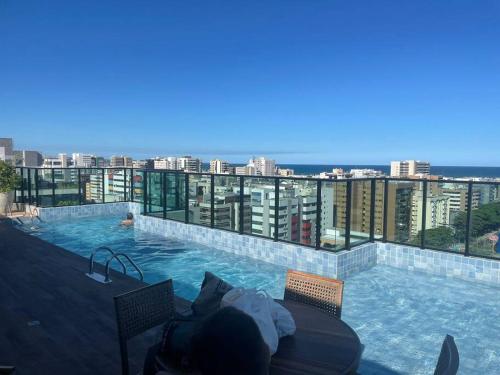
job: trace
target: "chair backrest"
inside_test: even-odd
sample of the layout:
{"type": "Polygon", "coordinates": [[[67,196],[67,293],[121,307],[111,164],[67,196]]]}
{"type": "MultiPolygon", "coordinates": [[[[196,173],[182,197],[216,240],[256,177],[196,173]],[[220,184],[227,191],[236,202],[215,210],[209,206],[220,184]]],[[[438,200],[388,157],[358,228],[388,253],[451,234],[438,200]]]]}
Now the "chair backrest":
{"type": "Polygon", "coordinates": [[[175,313],[174,296],[172,280],[162,282],[119,295],[114,297],[116,316],[117,321],[122,363],[122,374],[129,374],[128,362],[127,343],[126,341],[152,328],[168,321],[174,317],[175,313]]]}
{"type": "Polygon", "coordinates": [[[341,317],[343,286],[343,281],[306,273],[292,270],[288,270],[287,275],[284,300],[293,300],[302,303],[314,306],[340,319],[341,317]]]}
{"type": "Polygon", "coordinates": [[[443,342],[437,365],[435,369],[434,375],[453,375],[457,374],[459,366],[459,353],[453,337],[447,334],[443,342]]]}

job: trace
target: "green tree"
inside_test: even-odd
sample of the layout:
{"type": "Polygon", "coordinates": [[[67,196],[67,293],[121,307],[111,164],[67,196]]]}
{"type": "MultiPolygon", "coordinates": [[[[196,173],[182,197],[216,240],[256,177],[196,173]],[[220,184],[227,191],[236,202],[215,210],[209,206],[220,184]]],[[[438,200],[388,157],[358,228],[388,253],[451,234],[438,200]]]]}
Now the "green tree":
{"type": "Polygon", "coordinates": [[[7,193],[19,187],[21,181],[20,177],[16,172],[15,168],[5,162],[0,160],[0,193],[7,193]]]}
{"type": "MultiPolygon", "coordinates": [[[[431,247],[441,249],[449,249],[454,242],[454,238],[455,238],[453,229],[445,226],[441,226],[441,227],[425,230],[425,245],[431,247]]],[[[417,245],[421,245],[422,231],[420,231],[411,242],[412,244],[417,245]]]]}

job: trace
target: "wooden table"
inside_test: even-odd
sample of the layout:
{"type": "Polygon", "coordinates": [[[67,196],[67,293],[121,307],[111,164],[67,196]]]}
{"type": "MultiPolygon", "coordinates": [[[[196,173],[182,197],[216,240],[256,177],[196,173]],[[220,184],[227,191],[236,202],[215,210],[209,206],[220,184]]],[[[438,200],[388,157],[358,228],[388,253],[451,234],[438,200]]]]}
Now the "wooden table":
{"type": "Polygon", "coordinates": [[[282,338],[279,343],[278,350],[272,358],[270,370],[270,374],[344,374],[355,373],[358,367],[362,349],[359,338],[352,328],[344,322],[316,308],[303,304],[291,301],[280,301],[293,315],[297,328],[296,333],[292,336],[282,338]]]}

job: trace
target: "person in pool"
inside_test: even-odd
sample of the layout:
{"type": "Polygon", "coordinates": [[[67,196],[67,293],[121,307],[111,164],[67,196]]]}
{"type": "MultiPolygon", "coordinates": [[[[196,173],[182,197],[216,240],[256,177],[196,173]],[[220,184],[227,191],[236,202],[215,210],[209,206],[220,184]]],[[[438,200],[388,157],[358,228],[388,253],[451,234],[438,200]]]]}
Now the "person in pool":
{"type": "Polygon", "coordinates": [[[132,226],[134,222],[133,221],[133,214],[129,212],[127,215],[126,219],[122,221],[120,225],[122,226],[126,226],[127,227],[132,226]]]}

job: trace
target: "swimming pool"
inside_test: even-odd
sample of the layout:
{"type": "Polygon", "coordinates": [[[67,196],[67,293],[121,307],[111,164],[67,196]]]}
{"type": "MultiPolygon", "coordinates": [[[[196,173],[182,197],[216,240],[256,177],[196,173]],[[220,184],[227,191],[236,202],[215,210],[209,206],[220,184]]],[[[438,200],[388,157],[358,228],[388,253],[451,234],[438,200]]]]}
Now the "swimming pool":
{"type": "MultiPolygon", "coordinates": [[[[439,354],[441,342],[447,333],[455,337],[461,355],[460,374],[498,374],[500,367],[500,289],[466,281],[401,270],[379,265],[371,269],[352,276],[345,280],[343,319],[355,329],[365,347],[359,373],[364,374],[432,374],[439,354]]],[[[31,230],[29,224],[23,228],[30,233],[88,258],[94,248],[105,245],[128,254],[135,260],[144,272],[146,282],[152,282],[173,278],[176,293],[191,300],[197,295],[205,270],[211,271],[237,286],[254,287],[267,290],[275,299],[283,296],[286,268],[279,266],[232,254],[195,243],[165,238],[129,228],[118,227],[121,217],[97,217],[82,219],[40,223],[37,230],[31,230]]]]}

